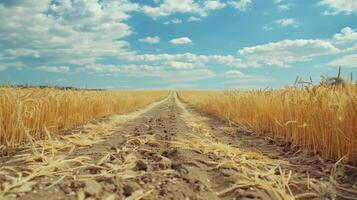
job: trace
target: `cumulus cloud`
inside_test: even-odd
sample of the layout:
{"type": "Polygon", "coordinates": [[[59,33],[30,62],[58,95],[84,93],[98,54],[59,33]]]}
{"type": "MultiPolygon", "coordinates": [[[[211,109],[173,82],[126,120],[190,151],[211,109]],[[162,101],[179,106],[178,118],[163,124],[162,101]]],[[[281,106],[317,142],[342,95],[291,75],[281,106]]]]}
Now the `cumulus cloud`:
{"type": "Polygon", "coordinates": [[[276,79],[271,77],[261,75],[249,74],[245,74],[240,71],[236,70],[231,70],[224,73],[224,76],[228,78],[229,79],[224,80],[222,84],[229,88],[236,89],[252,89],[257,88],[266,87],[270,84],[276,81],[276,79]]]}
{"type": "MultiPolygon", "coordinates": [[[[115,76],[119,74],[125,74],[129,76],[136,77],[157,77],[168,83],[182,83],[200,80],[210,78],[216,76],[215,72],[211,70],[207,69],[190,69],[180,68],[180,70],[170,70],[172,66],[168,68],[164,66],[154,65],[131,64],[127,65],[110,65],[96,64],[88,65],[81,69],[81,71],[91,74],[109,76],[115,76]]],[[[176,63],[173,65],[183,65],[183,63],[176,63]]]]}
{"type": "Polygon", "coordinates": [[[174,19],[173,19],[169,21],[165,21],[163,24],[167,25],[172,24],[180,24],[184,21],[182,19],[176,18],[174,19]]]}
{"type": "Polygon", "coordinates": [[[272,77],[254,75],[250,75],[242,78],[237,78],[224,81],[223,82],[222,84],[229,88],[236,89],[248,89],[261,88],[269,86],[272,83],[278,81],[274,78],[270,78],[272,77]]]}
{"type": "Polygon", "coordinates": [[[276,79],[266,75],[246,74],[242,73],[241,71],[235,70],[231,70],[226,72],[225,71],[224,76],[228,78],[224,81],[222,83],[225,87],[235,89],[250,89],[266,87],[270,84],[276,81],[276,79]]]}
{"type": "Polygon", "coordinates": [[[194,16],[190,16],[187,21],[189,22],[200,21],[201,21],[201,18],[199,18],[194,16]]]}
{"type": "Polygon", "coordinates": [[[227,2],[229,3],[229,4],[235,8],[241,11],[246,11],[248,9],[252,2],[252,0],[232,0],[227,2]]]}
{"type": "Polygon", "coordinates": [[[214,71],[207,69],[195,69],[193,70],[182,70],[174,72],[170,71],[165,71],[157,75],[162,78],[167,82],[174,83],[180,83],[196,81],[202,80],[214,77],[216,76],[216,73],[214,71]]]}
{"type": "Polygon", "coordinates": [[[194,68],[194,64],[192,63],[186,62],[174,61],[171,61],[167,62],[167,65],[175,69],[190,69],[194,68]]]}
{"type": "Polygon", "coordinates": [[[6,62],[7,61],[0,63],[0,71],[10,68],[16,69],[19,70],[23,69],[25,66],[22,62],[16,61],[8,61],[6,62]]]}
{"type": "Polygon", "coordinates": [[[357,42],[357,32],[351,28],[350,27],[346,27],[342,29],[340,33],[335,34],[333,37],[333,42],[340,43],[353,42],[357,42]]]}
{"type": "Polygon", "coordinates": [[[241,11],[245,11],[249,7],[253,0],[227,0],[226,3],[219,0],[207,0],[203,1],[191,0],[161,0],[159,1],[153,1],[158,4],[154,6],[145,5],[141,8],[144,13],[154,18],[162,17],[167,16],[174,14],[181,13],[188,13],[200,16],[201,17],[206,17],[212,11],[222,9],[228,5],[232,6],[237,9],[241,11]]]}
{"type": "MultiPolygon", "coordinates": [[[[196,21],[208,15],[210,11],[224,8],[228,1],[212,0],[203,1],[185,0],[166,0],[156,1],[158,6],[144,6],[133,3],[127,0],[79,0],[75,1],[65,0],[61,1],[41,0],[29,0],[25,1],[0,1],[0,50],[2,69],[12,66],[21,69],[20,65],[15,63],[17,60],[28,59],[38,66],[36,70],[52,72],[64,72],[68,70],[64,66],[76,65],[81,66],[92,67],[91,71],[103,69],[94,63],[98,60],[108,57],[115,57],[119,59],[125,59],[135,57],[144,58],[143,63],[165,65],[176,70],[186,70],[201,67],[211,62],[231,66],[239,66],[242,62],[234,56],[228,55],[200,55],[192,54],[165,56],[161,54],[155,55],[137,55],[135,51],[131,51],[124,37],[132,34],[132,29],[125,21],[130,18],[130,13],[134,11],[142,11],[152,16],[165,16],[175,13],[189,13],[193,14],[187,21],[196,21]],[[159,60],[153,63],[145,59],[159,60]]],[[[193,41],[187,37],[171,39],[171,44],[189,44],[193,41]]],[[[160,41],[158,35],[139,39],[141,42],[156,43],[160,41]]],[[[119,70],[113,66],[106,66],[104,70],[119,70]]],[[[137,61],[129,59],[133,62],[137,61]]]]}
{"type": "MultiPolygon", "coordinates": [[[[247,10],[252,3],[252,0],[227,0],[225,3],[220,0],[207,0],[203,1],[189,0],[161,0],[163,1],[156,1],[161,3],[156,6],[152,6],[144,5],[142,8],[143,12],[150,16],[154,18],[160,17],[167,16],[178,13],[189,13],[197,15],[201,17],[205,17],[212,11],[222,9],[228,5],[233,7],[237,9],[242,12],[247,10]]],[[[192,16],[191,21],[197,21],[198,17],[192,16]]]]}
{"type": "Polygon", "coordinates": [[[40,71],[55,73],[68,73],[70,70],[71,69],[67,66],[42,66],[35,68],[40,71]]]}
{"type": "Polygon", "coordinates": [[[297,62],[309,60],[317,56],[335,54],[339,52],[339,49],[334,46],[330,42],[322,40],[284,40],[278,42],[270,43],[251,47],[247,47],[243,48],[238,51],[239,54],[249,66],[258,67],[264,65],[276,66],[283,67],[289,67],[292,63],[297,62]]]}
{"type": "Polygon", "coordinates": [[[99,64],[95,63],[97,64],[89,64],[77,70],[81,72],[86,72],[89,74],[107,76],[116,76],[120,74],[123,74],[129,76],[135,77],[152,76],[157,76],[158,72],[161,72],[165,70],[162,66],[153,65],[145,64],[128,64],[124,65],[124,64],[120,65],[110,64],[99,64]]]}
{"type": "Polygon", "coordinates": [[[296,27],[298,26],[297,23],[296,19],[292,18],[282,18],[284,19],[279,19],[274,22],[279,25],[284,27],[289,26],[296,27]]]}
{"type": "Polygon", "coordinates": [[[284,0],[286,1],[280,0],[276,0],[273,2],[277,5],[277,9],[282,12],[286,12],[286,11],[290,10],[293,5],[294,4],[287,2],[289,1],[284,0]]]}
{"type": "Polygon", "coordinates": [[[246,77],[246,75],[240,71],[236,70],[231,70],[226,72],[225,71],[225,76],[230,77],[239,78],[246,77]]]}
{"type": "MultiPolygon", "coordinates": [[[[183,20],[178,18],[174,18],[176,19],[173,19],[169,21],[165,21],[163,24],[167,25],[172,24],[179,24],[183,23],[183,20]]],[[[201,21],[201,18],[193,16],[190,16],[186,21],[188,22],[201,21]]]]}
{"type": "Polygon", "coordinates": [[[187,53],[183,54],[145,54],[131,55],[125,58],[130,61],[142,62],[159,63],[159,64],[166,63],[174,61],[188,63],[192,63],[196,66],[204,66],[207,64],[218,64],[225,65],[231,67],[245,67],[247,66],[243,64],[241,59],[231,55],[201,55],[190,53],[187,53]]]}
{"type": "MultiPolygon", "coordinates": [[[[136,11],[153,12],[152,16],[166,16],[176,13],[191,13],[190,21],[199,20],[213,10],[221,9],[226,6],[238,5],[237,10],[246,10],[252,2],[247,0],[235,1],[224,1],[213,0],[209,1],[177,0],[156,0],[157,6],[140,6],[125,0],[80,0],[74,1],[66,0],[60,1],[40,0],[28,0],[26,1],[0,1],[0,58],[1,62],[0,69],[12,67],[19,69],[25,66],[19,62],[23,57],[40,66],[35,69],[49,72],[66,73],[71,71],[75,72],[71,64],[83,66],[77,72],[81,70],[96,75],[111,75],[126,74],[130,76],[150,76],[161,77],[166,80],[173,79],[181,79],[181,81],[193,81],[199,78],[210,78],[216,75],[209,67],[222,65],[234,68],[245,67],[256,67],[267,66],[288,67],[294,63],[309,60],[318,56],[335,54],[341,52],[335,45],[356,40],[356,31],[346,26],[341,32],[326,40],[284,40],[240,49],[237,55],[203,55],[191,53],[175,54],[142,54],[129,50],[128,44],[124,38],[133,32],[126,20],[130,17],[131,12],[136,11]],[[124,65],[106,65],[96,64],[98,60],[104,59],[107,57],[114,57],[132,64],[124,65]]],[[[170,44],[191,44],[192,40],[188,37],[171,39],[170,44]]],[[[153,44],[161,42],[157,35],[139,39],[139,41],[153,44]]],[[[339,62],[347,64],[355,61],[355,56],[347,55],[331,64],[339,62]]],[[[248,77],[236,70],[225,73],[227,76],[248,77]]],[[[291,25],[292,23],[288,20],[280,22],[283,25],[291,25]]]]}
{"type": "Polygon", "coordinates": [[[128,43],[120,39],[132,33],[131,29],[124,21],[130,17],[127,13],[139,9],[138,5],[129,2],[125,0],[115,1],[111,1],[107,0],[101,1],[92,0],[88,1],[83,0],[73,1],[66,0],[53,2],[49,0],[29,0],[25,1],[0,1],[0,40],[1,48],[0,52],[8,59],[29,58],[41,65],[62,64],[84,64],[94,62],[98,57],[113,56],[120,54],[125,54],[128,43]]]}
{"type": "Polygon", "coordinates": [[[282,4],[277,6],[278,10],[283,11],[281,12],[285,12],[288,11],[291,7],[291,5],[289,4],[282,4]]]}
{"type": "Polygon", "coordinates": [[[155,37],[148,37],[139,39],[140,43],[141,42],[152,44],[156,44],[160,43],[160,38],[157,36],[153,36],[155,37]]]}
{"type": "Polygon", "coordinates": [[[170,21],[174,24],[178,24],[182,23],[182,20],[177,18],[174,19],[170,21]]]}
{"type": "Polygon", "coordinates": [[[357,67],[357,54],[353,54],[349,55],[346,55],[341,58],[336,59],[331,61],[327,64],[327,66],[334,67],[340,66],[347,67],[357,67]]]}
{"type": "Polygon", "coordinates": [[[215,10],[224,8],[226,5],[218,0],[207,0],[204,2],[204,6],[203,9],[207,11],[211,10],[215,10]]]}
{"type": "Polygon", "coordinates": [[[181,38],[176,38],[169,41],[169,43],[177,45],[178,44],[191,44],[192,42],[192,40],[190,38],[186,37],[179,37],[181,38]]]}
{"type": "Polygon", "coordinates": [[[263,26],[263,30],[268,31],[274,30],[273,29],[273,27],[271,26],[263,26]]]}
{"type": "Polygon", "coordinates": [[[356,31],[349,27],[345,27],[340,32],[325,40],[308,40],[304,39],[296,40],[284,40],[250,47],[246,47],[238,50],[238,58],[240,61],[238,66],[255,67],[267,66],[288,67],[297,62],[301,62],[311,60],[317,57],[325,55],[338,55],[342,58],[335,59],[326,65],[331,66],[338,66],[339,64],[347,66],[355,66],[354,61],[357,50],[357,35],[356,31]],[[344,55],[349,54],[351,55],[344,55]]]}
{"type": "Polygon", "coordinates": [[[351,47],[347,47],[349,48],[343,49],[344,54],[345,53],[353,53],[357,54],[357,43],[353,43],[355,44],[351,47]]]}
{"type": "Polygon", "coordinates": [[[335,15],[341,13],[348,14],[357,13],[357,1],[355,0],[320,0],[319,4],[324,6],[328,7],[328,10],[326,10],[321,14],[326,15],[335,15]]]}
{"type": "Polygon", "coordinates": [[[24,48],[15,48],[11,49],[4,49],[3,51],[7,56],[14,57],[28,57],[39,58],[41,57],[40,52],[39,50],[36,50],[24,48]]]}
{"type": "Polygon", "coordinates": [[[143,12],[152,17],[156,17],[167,16],[176,13],[199,13],[200,8],[199,4],[195,3],[194,0],[164,0],[160,5],[155,7],[146,5],[142,7],[143,12]]]}

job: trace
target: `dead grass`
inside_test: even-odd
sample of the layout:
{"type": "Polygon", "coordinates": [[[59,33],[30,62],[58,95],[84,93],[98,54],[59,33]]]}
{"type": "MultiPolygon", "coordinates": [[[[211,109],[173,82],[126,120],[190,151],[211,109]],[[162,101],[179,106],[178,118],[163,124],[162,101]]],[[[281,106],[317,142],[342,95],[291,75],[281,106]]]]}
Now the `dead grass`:
{"type": "Polygon", "coordinates": [[[189,133],[182,137],[170,142],[173,146],[197,152],[201,154],[213,154],[221,159],[216,162],[212,161],[205,164],[212,166],[212,168],[225,168],[232,169],[237,172],[234,176],[235,183],[230,187],[216,193],[220,197],[227,197],[233,194],[240,189],[244,189],[255,188],[264,191],[269,199],[279,199],[283,200],[294,199],[308,199],[312,198],[325,199],[335,199],[337,194],[333,182],[334,177],[332,174],[329,181],[325,181],[309,178],[302,174],[298,174],[291,171],[283,170],[282,165],[291,165],[287,161],[271,159],[259,153],[249,151],[245,151],[240,148],[218,142],[211,134],[209,126],[203,122],[200,116],[193,115],[187,111],[184,104],[177,100],[178,105],[184,110],[184,118],[189,127],[191,127],[193,134],[189,133]]]}
{"type": "MultiPolygon", "coordinates": [[[[113,178],[130,179],[146,174],[142,171],[138,171],[134,170],[138,158],[132,154],[127,146],[134,140],[141,142],[146,142],[141,138],[131,138],[127,141],[127,145],[123,145],[120,149],[116,149],[112,152],[106,152],[104,156],[98,160],[93,160],[93,158],[86,156],[74,156],[75,150],[82,148],[87,148],[106,139],[114,133],[121,124],[133,119],[149,110],[161,102],[156,102],[142,109],[128,114],[116,115],[109,117],[108,121],[89,123],[83,126],[80,133],[76,133],[65,135],[51,135],[49,131],[45,131],[47,137],[42,140],[36,140],[32,138],[26,143],[21,145],[21,150],[0,166],[0,199],[5,199],[8,197],[17,197],[31,191],[40,184],[39,178],[49,177],[57,179],[45,189],[48,189],[66,179],[86,182],[90,180],[94,181],[113,178]],[[128,154],[122,160],[114,155],[119,152],[124,152],[128,154]],[[99,172],[94,174],[88,172],[91,170],[99,170],[99,172]],[[78,173],[80,171],[85,173],[78,173]]],[[[133,197],[141,198],[153,191],[148,191],[138,190],[133,197]]],[[[83,192],[83,191],[79,191],[77,195],[79,200],[83,192]]],[[[172,173],[169,171],[157,172],[160,173],[172,173]]]]}
{"type": "Polygon", "coordinates": [[[91,120],[113,113],[125,113],[132,110],[146,105],[163,98],[169,94],[164,91],[127,91],[123,92],[109,91],[74,91],[70,90],[66,91],[54,89],[38,89],[34,88],[30,89],[0,88],[0,145],[13,146],[22,142],[26,141],[30,138],[40,139],[46,136],[46,131],[57,134],[59,130],[71,128],[85,123],[91,120]]]}
{"type": "Polygon", "coordinates": [[[345,157],[348,160],[357,162],[357,85],[348,83],[343,85],[331,85],[309,86],[300,88],[294,87],[277,90],[232,91],[183,91],[179,93],[181,99],[195,106],[204,111],[224,119],[233,124],[238,124],[259,133],[271,135],[276,139],[281,139],[291,143],[296,146],[312,150],[321,154],[324,158],[329,159],[338,160],[345,157]]]}

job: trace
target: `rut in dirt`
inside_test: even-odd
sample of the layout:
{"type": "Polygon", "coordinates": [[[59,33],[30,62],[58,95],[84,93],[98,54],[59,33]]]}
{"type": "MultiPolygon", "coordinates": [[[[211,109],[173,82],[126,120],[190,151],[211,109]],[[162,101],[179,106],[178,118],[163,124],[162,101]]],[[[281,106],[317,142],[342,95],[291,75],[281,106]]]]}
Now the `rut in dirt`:
{"type": "MultiPolygon", "coordinates": [[[[204,160],[210,158],[197,153],[178,149],[171,146],[170,142],[179,135],[192,131],[180,116],[181,111],[175,103],[176,99],[172,97],[120,128],[117,133],[101,143],[96,144],[89,148],[82,149],[75,152],[71,157],[84,156],[89,156],[94,160],[99,160],[109,152],[119,159],[132,155],[138,159],[133,170],[144,172],[143,174],[135,178],[123,179],[120,177],[113,177],[109,179],[100,180],[94,180],[99,184],[100,192],[92,194],[85,192],[87,197],[93,196],[100,197],[110,197],[114,193],[116,199],[121,199],[133,197],[135,199],[148,192],[144,199],[218,199],[216,194],[210,181],[215,179],[215,172],[205,173],[209,169],[203,170],[205,166],[198,167],[194,164],[190,163],[193,157],[199,157],[204,160]],[[138,138],[151,138],[157,142],[141,142],[138,138]],[[140,195],[134,193],[141,190],[140,195]]],[[[86,190],[86,181],[82,182],[74,181],[70,179],[65,179],[48,191],[40,191],[23,196],[23,199],[44,199],[50,197],[56,199],[77,198],[75,194],[80,190],[86,190]]],[[[94,174],[99,173],[100,169],[91,169],[90,174],[94,174]]],[[[77,174],[86,174],[86,171],[78,171],[77,174]]]]}
{"type": "Polygon", "coordinates": [[[310,165],[302,159],[300,166],[290,162],[299,155],[284,160],[286,150],[261,138],[248,134],[236,127],[231,127],[219,120],[205,116],[181,102],[174,92],[167,99],[124,125],[117,127],[115,132],[103,141],[86,148],[78,149],[67,157],[72,158],[83,156],[91,158],[86,167],[73,169],[70,176],[56,177],[41,177],[35,180],[38,183],[31,192],[16,197],[22,199],[139,199],[274,199],[339,199],[343,197],[354,197],[352,193],[343,189],[339,190],[329,180],[333,165],[310,165]],[[320,167],[328,170],[321,172],[320,167]],[[52,183],[57,180],[56,184],[52,183]]]}

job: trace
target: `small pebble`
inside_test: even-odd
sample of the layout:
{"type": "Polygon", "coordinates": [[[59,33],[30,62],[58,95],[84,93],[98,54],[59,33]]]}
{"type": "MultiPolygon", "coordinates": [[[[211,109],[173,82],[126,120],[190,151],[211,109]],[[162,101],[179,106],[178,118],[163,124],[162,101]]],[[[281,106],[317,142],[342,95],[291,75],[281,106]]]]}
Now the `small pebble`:
{"type": "Polygon", "coordinates": [[[86,181],[86,185],[84,189],[85,192],[91,195],[97,195],[102,191],[102,187],[97,181],[89,180],[91,181],[86,181]]]}
{"type": "Polygon", "coordinates": [[[136,170],[146,171],[147,169],[147,165],[144,161],[140,160],[139,159],[136,163],[136,168],[135,166],[136,170]]]}
{"type": "Polygon", "coordinates": [[[131,195],[133,192],[133,188],[129,185],[125,185],[123,188],[123,195],[127,197],[131,195]]]}

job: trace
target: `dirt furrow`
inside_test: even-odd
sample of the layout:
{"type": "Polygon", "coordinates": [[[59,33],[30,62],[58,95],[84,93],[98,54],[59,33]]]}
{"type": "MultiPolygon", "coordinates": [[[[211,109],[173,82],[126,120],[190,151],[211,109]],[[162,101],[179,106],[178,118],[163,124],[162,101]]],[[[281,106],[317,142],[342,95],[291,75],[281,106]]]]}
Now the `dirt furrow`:
{"type": "MultiPolygon", "coordinates": [[[[135,156],[135,161],[134,172],[141,172],[140,175],[135,175],[127,178],[120,175],[108,178],[101,176],[95,179],[95,175],[100,174],[101,168],[86,168],[73,171],[73,176],[66,177],[48,190],[43,190],[52,182],[46,177],[36,180],[45,183],[38,186],[31,192],[21,197],[23,199],[46,199],[50,197],[52,199],[77,199],[79,191],[83,191],[86,198],[108,198],[121,199],[133,197],[132,199],[136,199],[141,196],[137,194],[145,194],[145,199],[218,199],[216,192],[215,187],[219,188],[214,181],[219,174],[210,171],[209,167],[201,163],[193,160],[210,160],[209,156],[203,155],[196,152],[176,148],[171,146],[170,142],[179,135],[183,135],[192,131],[185,123],[180,115],[181,111],[175,102],[175,98],[169,98],[168,100],[154,107],[150,110],[119,128],[119,130],[104,141],[93,145],[89,148],[85,148],[77,150],[68,157],[88,156],[92,159],[88,162],[95,164],[109,153],[113,156],[108,158],[109,162],[113,159],[124,160],[128,155],[135,156]],[[100,192],[92,193],[87,191],[92,184],[95,189],[96,182],[101,186],[98,186],[100,192]],[[79,177],[82,175],[88,175],[84,180],[74,180],[76,175],[79,177]],[[89,180],[95,180],[94,184],[89,180]]],[[[58,177],[49,179],[56,181],[58,177]]]]}

